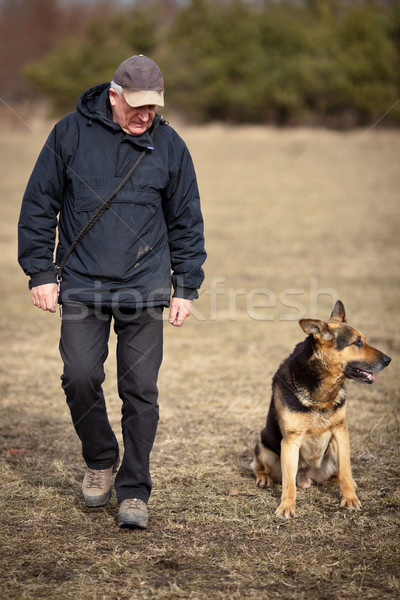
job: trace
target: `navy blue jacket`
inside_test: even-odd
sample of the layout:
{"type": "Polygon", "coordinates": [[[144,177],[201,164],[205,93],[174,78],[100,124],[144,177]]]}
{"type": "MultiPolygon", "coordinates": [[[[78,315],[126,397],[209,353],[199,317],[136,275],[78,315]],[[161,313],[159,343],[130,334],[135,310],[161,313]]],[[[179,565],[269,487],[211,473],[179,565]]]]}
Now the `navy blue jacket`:
{"type": "Polygon", "coordinates": [[[204,277],[201,265],[205,259],[202,216],[195,172],[188,149],[177,133],[165,121],[160,125],[151,143],[150,137],[151,129],[136,137],[125,133],[118,124],[113,122],[108,96],[109,84],[104,83],[91,88],[82,94],[75,112],[68,115],[56,124],[40,154],[24,194],[19,223],[19,262],[26,274],[30,276],[30,287],[56,281],[53,257],[58,219],[58,241],[56,260],[58,264],[71,243],[99,206],[115,189],[144,149],[149,148],[140,165],[106,211],[77,246],[65,264],[59,301],[82,302],[89,305],[100,303],[106,306],[116,305],[129,308],[169,304],[172,282],[175,297],[195,299],[204,277]]]}

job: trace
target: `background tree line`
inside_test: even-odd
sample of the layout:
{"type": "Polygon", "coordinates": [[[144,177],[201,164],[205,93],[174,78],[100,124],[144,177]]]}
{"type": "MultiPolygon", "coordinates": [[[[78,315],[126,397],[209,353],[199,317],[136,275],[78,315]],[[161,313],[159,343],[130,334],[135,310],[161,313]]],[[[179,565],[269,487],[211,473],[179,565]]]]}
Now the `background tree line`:
{"type": "Polygon", "coordinates": [[[117,65],[131,54],[144,53],[155,59],[162,69],[166,83],[167,114],[173,111],[194,122],[217,120],[237,123],[318,124],[337,126],[366,125],[388,111],[385,123],[400,124],[400,103],[394,107],[400,92],[400,3],[396,1],[350,0],[150,0],[119,4],[107,2],[85,3],[57,0],[3,0],[1,4],[0,31],[3,49],[0,68],[8,95],[14,98],[43,95],[49,99],[56,115],[74,109],[80,92],[94,84],[110,80],[117,65]]]}

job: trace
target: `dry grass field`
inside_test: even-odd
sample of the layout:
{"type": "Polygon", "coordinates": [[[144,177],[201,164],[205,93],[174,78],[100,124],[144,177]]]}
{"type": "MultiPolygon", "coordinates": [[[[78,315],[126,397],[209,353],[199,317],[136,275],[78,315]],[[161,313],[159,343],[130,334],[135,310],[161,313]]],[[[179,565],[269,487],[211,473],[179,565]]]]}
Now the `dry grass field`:
{"type": "MultiPolygon", "coordinates": [[[[150,520],[147,531],[120,530],[116,525],[117,505],[114,497],[105,509],[87,510],[79,495],[84,466],[59,381],[61,365],[58,353],[59,315],[43,314],[31,306],[26,279],[16,262],[16,225],[22,192],[49,127],[3,127],[0,151],[1,309],[0,597],[5,599],[154,600],[282,599],[293,600],[393,599],[400,597],[399,536],[399,389],[397,373],[400,350],[399,271],[400,181],[400,131],[371,129],[341,133],[321,130],[210,126],[180,130],[194,156],[201,189],[207,240],[206,280],[193,316],[180,331],[165,324],[165,357],[159,382],[161,417],[152,459],[153,493],[149,504],[150,520]],[[274,517],[281,486],[259,491],[249,469],[252,451],[267,414],[271,377],[281,361],[304,336],[297,322],[303,316],[327,319],[337,296],[345,303],[349,322],[366,334],[369,342],[392,356],[392,363],[370,387],[348,381],[348,416],[352,448],[352,466],[363,510],[350,512],[339,508],[339,489],[332,483],[298,492],[298,519],[278,520],[274,517]]],[[[117,393],[113,337],[105,386],[111,421],[119,435],[120,405],[117,393]]]]}

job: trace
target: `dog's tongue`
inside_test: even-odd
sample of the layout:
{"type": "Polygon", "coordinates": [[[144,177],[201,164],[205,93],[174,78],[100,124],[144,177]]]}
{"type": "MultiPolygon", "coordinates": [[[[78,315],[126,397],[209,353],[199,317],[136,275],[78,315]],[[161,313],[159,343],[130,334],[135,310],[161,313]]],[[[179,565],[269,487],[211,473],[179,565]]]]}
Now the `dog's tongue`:
{"type": "Polygon", "coordinates": [[[374,382],[375,379],[373,374],[368,372],[362,371],[362,373],[365,379],[371,382],[371,383],[374,382]]]}

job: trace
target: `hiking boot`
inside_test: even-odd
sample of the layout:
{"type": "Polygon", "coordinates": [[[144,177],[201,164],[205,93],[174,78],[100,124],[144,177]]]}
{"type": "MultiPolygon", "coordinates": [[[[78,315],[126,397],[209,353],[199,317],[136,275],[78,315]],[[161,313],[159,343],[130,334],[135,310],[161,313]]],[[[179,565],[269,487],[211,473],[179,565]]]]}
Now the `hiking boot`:
{"type": "Polygon", "coordinates": [[[109,468],[99,470],[87,468],[82,484],[82,493],[85,504],[89,507],[94,508],[101,507],[107,504],[111,497],[112,493],[112,474],[117,470],[118,462],[115,465],[109,468]]]}
{"type": "Polygon", "coordinates": [[[147,527],[148,517],[146,503],[139,499],[134,498],[132,499],[127,499],[121,502],[119,509],[118,524],[121,527],[126,527],[144,529],[147,527]]]}

